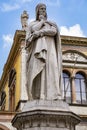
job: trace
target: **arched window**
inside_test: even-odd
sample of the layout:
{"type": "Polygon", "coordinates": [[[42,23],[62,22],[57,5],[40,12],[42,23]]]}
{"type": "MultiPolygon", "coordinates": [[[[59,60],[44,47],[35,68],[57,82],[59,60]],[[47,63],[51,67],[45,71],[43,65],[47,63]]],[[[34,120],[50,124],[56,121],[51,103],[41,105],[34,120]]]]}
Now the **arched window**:
{"type": "Polygon", "coordinates": [[[79,104],[87,104],[87,91],[86,84],[86,80],[85,76],[81,73],[77,73],[75,76],[75,80],[76,92],[76,103],[79,104]]]}
{"type": "Polygon", "coordinates": [[[70,75],[67,71],[63,71],[63,97],[66,102],[71,103],[71,86],[70,79],[70,75]]]}

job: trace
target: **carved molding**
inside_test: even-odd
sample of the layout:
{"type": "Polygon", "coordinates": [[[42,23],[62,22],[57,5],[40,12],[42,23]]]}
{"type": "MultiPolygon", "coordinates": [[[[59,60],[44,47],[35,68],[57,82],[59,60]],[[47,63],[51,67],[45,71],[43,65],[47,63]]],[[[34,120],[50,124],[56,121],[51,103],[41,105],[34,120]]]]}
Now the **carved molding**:
{"type": "Polygon", "coordinates": [[[0,130],[9,130],[11,129],[7,128],[8,127],[2,124],[0,124],[0,130]]]}
{"type": "Polygon", "coordinates": [[[36,130],[35,128],[41,127],[45,127],[45,128],[49,127],[50,128],[50,130],[54,130],[52,129],[51,128],[55,127],[53,128],[66,128],[70,130],[71,126],[74,128],[74,126],[80,122],[81,120],[78,116],[69,110],[69,108],[68,104],[62,101],[56,100],[58,101],[52,101],[54,102],[45,100],[44,101],[42,100],[35,100],[30,102],[25,103],[25,107],[24,107],[22,112],[15,115],[15,116],[12,121],[12,125],[18,129],[18,130],[22,129],[21,130],[27,129],[32,130],[30,129],[34,128],[34,130],[36,130]]]}
{"type": "Polygon", "coordinates": [[[53,112],[55,111],[40,111],[36,110],[36,111],[27,112],[21,113],[17,115],[16,116],[14,120],[15,121],[12,121],[13,126],[17,128],[19,130],[20,130],[21,127],[21,130],[25,129],[29,129],[35,127],[33,128],[38,127],[46,127],[44,128],[48,127],[53,128],[51,127],[58,128],[66,128],[70,129],[72,124],[73,129],[75,125],[79,123],[80,119],[79,121],[79,118],[75,117],[77,116],[75,115],[71,112],[67,112],[57,111],[53,112]]]}
{"type": "Polygon", "coordinates": [[[66,52],[68,53],[64,53],[63,56],[63,60],[66,61],[79,62],[86,62],[87,64],[87,58],[80,54],[75,52],[66,52]]]}
{"type": "Polygon", "coordinates": [[[71,36],[67,36],[61,35],[61,41],[62,45],[69,45],[82,46],[86,46],[87,48],[87,38],[83,37],[79,37],[71,36]]]}

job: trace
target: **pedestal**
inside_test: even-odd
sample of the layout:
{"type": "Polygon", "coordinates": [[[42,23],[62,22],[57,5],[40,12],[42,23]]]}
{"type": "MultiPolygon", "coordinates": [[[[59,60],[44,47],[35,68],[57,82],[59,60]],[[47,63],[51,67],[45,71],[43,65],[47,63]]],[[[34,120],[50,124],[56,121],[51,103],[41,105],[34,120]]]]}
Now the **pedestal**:
{"type": "Polygon", "coordinates": [[[12,121],[12,125],[18,129],[16,130],[75,130],[75,126],[80,122],[80,120],[79,116],[78,116],[69,110],[69,108],[68,104],[60,100],[53,101],[41,100],[36,100],[32,101],[28,101],[25,105],[22,112],[18,114],[14,117],[12,121]]]}

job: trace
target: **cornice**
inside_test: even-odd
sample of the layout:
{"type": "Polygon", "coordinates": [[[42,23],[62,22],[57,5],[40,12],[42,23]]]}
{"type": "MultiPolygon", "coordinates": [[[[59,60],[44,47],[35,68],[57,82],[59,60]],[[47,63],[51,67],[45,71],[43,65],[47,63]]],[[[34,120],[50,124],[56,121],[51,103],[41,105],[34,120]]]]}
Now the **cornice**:
{"type": "MultiPolygon", "coordinates": [[[[39,122],[39,126],[43,127],[43,123],[41,122],[45,121],[44,124],[45,122],[44,126],[47,127],[49,126],[49,128],[52,124],[51,125],[52,121],[56,121],[54,122],[53,123],[54,128],[61,128],[61,124],[60,126],[61,122],[63,124],[65,124],[65,126],[70,126],[72,124],[76,125],[76,124],[80,123],[81,119],[81,118],[72,112],[68,111],[58,111],[54,110],[56,111],[46,110],[31,110],[33,111],[29,111],[16,114],[14,118],[12,120],[12,125],[17,128],[21,127],[20,126],[20,124],[25,124],[26,126],[26,122],[29,122],[28,127],[29,128],[33,127],[35,122],[37,128],[38,126],[38,120],[39,122]],[[65,123],[66,121],[66,125],[65,123]]],[[[65,128],[64,126],[63,128],[65,128]]]]}
{"type": "Polygon", "coordinates": [[[69,45],[82,46],[87,46],[87,37],[79,37],[71,36],[67,36],[61,35],[61,41],[62,45],[69,45]]]}
{"type": "Polygon", "coordinates": [[[9,70],[12,66],[15,58],[19,51],[20,45],[22,40],[25,40],[25,33],[27,32],[20,30],[16,30],[14,37],[12,46],[9,54],[5,65],[4,66],[3,72],[2,75],[0,82],[0,91],[2,87],[3,87],[6,80],[7,79],[9,70]]]}

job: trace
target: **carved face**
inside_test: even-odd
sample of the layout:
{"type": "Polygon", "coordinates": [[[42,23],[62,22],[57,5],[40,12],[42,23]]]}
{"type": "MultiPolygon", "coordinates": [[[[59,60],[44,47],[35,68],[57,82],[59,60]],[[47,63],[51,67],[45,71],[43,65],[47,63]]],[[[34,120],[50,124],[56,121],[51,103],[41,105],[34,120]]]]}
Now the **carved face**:
{"type": "Polygon", "coordinates": [[[39,7],[39,20],[44,19],[46,19],[46,7],[43,5],[39,7]]]}

